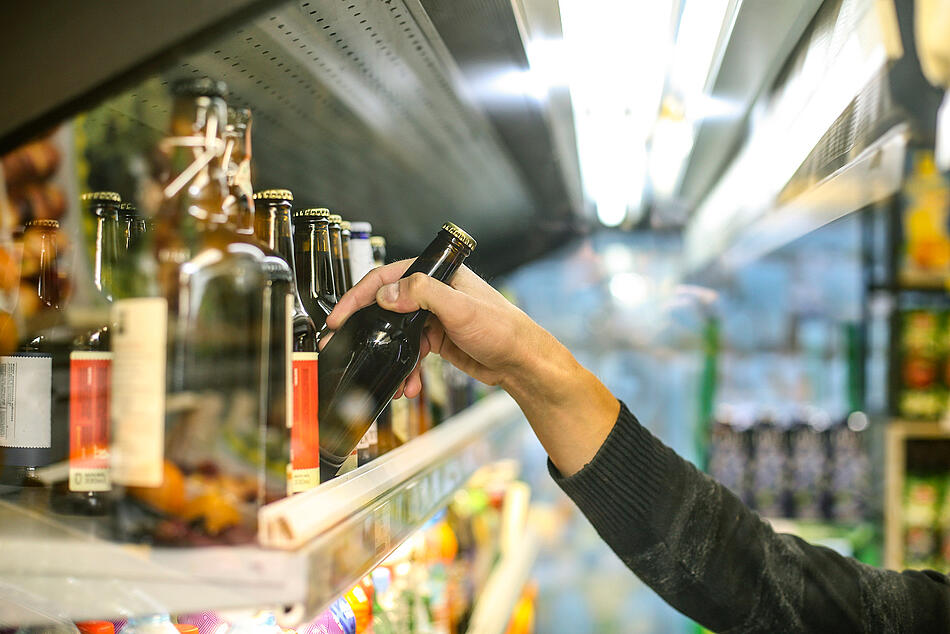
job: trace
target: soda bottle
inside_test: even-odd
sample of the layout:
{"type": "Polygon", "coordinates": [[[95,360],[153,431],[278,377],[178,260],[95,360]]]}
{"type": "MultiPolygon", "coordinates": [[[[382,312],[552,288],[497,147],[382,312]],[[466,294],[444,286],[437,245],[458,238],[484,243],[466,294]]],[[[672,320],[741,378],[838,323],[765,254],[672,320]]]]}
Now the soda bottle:
{"type": "MultiPolygon", "coordinates": [[[[420,349],[420,340],[428,311],[420,310],[405,314],[394,313],[373,304],[356,312],[330,340],[321,352],[319,381],[321,434],[320,439],[322,481],[333,476],[369,427],[392,398],[401,383],[406,379],[418,360],[420,349]]],[[[459,227],[447,222],[434,239],[407,270],[404,278],[420,272],[447,283],[475,247],[475,241],[459,227]]]]}

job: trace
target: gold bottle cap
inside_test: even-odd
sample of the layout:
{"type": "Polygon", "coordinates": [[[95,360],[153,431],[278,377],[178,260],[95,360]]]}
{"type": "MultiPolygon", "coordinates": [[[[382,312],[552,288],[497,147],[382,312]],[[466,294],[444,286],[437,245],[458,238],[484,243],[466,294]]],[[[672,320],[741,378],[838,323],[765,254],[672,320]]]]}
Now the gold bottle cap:
{"type": "Polygon", "coordinates": [[[81,194],[81,201],[105,201],[118,203],[121,202],[121,198],[118,193],[110,191],[98,191],[94,192],[89,192],[81,194]]]}
{"type": "Polygon", "coordinates": [[[386,239],[382,236],[375,235],[370,237],[370,245],[373,247],[386,247],[386,239]]]}
{"type": "Polygon", "coordinates": [[[351,229],[351,223],[348,221],[341,221],[340,224],[341,230],[346,231],[350,231],[351,229]]]}
{"type": "Polygon", "coordinates": [[[331,223],[338,223],[338,224],[342,222],[342,218],[341,215],[337,214],[330,214],[328,217],[328,221],[331,223]]]}
{"type": "Polygon", "coordinates": [[[330,214],[329,210],[325,208],[307,208],[303,209],[297,209],[292,212],[293,218],[328,218],[330,214]]]}
{"type": "Polygon", "coordinates": [[[292,192],[287,189],[269,189],[261,191],[254,194],[254,200],[282,200],[291,202],[294,200],[292,192]]]}
{"type": "Polygon", "coordinates": [[[49,219],[34,219],[29,221],[25,225],[25,227],[38,227],[54,229],[57,229],[61,226],[57,220],[49,219]]]}
{"type": "Polygon", "coordinates": [[[475,249],[477,242],[465,231],[455,224],[447,221],[442,227],[442,229],[457,238],[471,250],[475,249]]]}

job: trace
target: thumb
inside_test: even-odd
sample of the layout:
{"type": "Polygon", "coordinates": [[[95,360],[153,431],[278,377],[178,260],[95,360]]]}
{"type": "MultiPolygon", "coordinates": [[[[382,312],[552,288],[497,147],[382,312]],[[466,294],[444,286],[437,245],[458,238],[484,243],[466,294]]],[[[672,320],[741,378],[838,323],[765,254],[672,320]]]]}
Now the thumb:
{"type": "Polygon", "coordinates": [[[376,297],[378,305],[394,312],[404,313],[422,309],[432,312],[444,326],[451,329],[468,322],[474,309],[475,299],[440,281],[418,272],[407,278],[402,278],[391,284],[382,286],[378,291],[376,297]]]}

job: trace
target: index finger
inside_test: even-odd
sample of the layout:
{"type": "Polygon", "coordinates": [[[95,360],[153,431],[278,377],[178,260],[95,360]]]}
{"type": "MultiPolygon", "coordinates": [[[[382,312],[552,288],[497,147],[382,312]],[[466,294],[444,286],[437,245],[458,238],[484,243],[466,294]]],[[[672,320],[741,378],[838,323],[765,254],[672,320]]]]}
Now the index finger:
{"type": "Polygon", "coordinates": [[[397,281],[409,267],[415,259],[405,259],[373,269],[368,273],[340,299],[326,319],[326,323],[329,328],[334,330],[338,328],[356,311],[375,302],[376,294],[380,287],[397,281]]]}

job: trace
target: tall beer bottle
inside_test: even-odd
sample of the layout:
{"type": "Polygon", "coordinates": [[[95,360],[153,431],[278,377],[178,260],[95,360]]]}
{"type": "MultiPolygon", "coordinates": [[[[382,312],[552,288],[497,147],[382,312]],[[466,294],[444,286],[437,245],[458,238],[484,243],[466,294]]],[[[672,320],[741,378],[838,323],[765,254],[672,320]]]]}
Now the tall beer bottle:
{"type": "MultiPolygon", "coordinates": [[[[312,320],[305,310],[299,293],[297,279],[293,279],[293,329],[292,376],[292,415],[289,488],[291,494],[315,487],[319,482],[319,435],[317,403],[317,333],[312,320]]],[[[288,264],[293,274],[296,268],[290,217],[293,198],[292,192],[285,189],[271,189],[255,193],[255,232],[269,247],[277,252],[288,264]]]]}
{"type": "MultiPolygon", "coordinates": [[[[372,226],[369,222],[355,221],[350,224],[349,257],[351,276],[351,281],[355,284],[375,267],[370,240],[372,226]]],[[[357,447],[357,465],[361,466],[375,459],[379,455],[378,438],[378,421],[386,415],[384,411],[373,423],[361,439],[357,447]]]]}
{"type": "Polygon", "coordinates": [[[24,251],[36,256],[39,264],[35,272],[27,274],[36,295],[24,296],[20,300],[35,303],[38,311],[29,319],[29,329],[16,354],[0,356],[0,407],[3,411],[0,428],[0,483],[20,487],[42,487],[43,483],[37,475],[37,469],[65,459],[67,442],[65,424],[67,418],[69,386],[68,361],[70,337],[63,313],[65,295],[58,269],[58,243],[59,223],[55,220],[33,220],[27,223],[23,237],[24,251]]]}
{"type": "MultiPolygon", "coordinates": [[[[377,428],[377,455],[382,455],[401,445],[405,441],[394,432],[396,418],[405,418],[408,408],[403,399],[389,403],[376,420],[375,424],[377,428]],[[401,409],[397,413],[396,409],[401,409]]],[[[386,262],[386,241],[383,236],[373,235],[369,239],[374,267],[384,266],[386,262]]]]}
{"type": "Polygon", "coordinates": [[[330,213],[325,207],[293,210],[293,234],[297,283],[301,299],[308,314],[311,318],[318,333],[324,331],[326,318],[332,310],[338,299],[335,290],[335,272],[330,243],[328,220],[330,213]]]}
{"type": "Polygon", "coordinates": [[[175,84],[170,135],[160,143],[168,166],[151,238],[158,296],[123,298],[113,305],[113,480],[128,487],[120,505],[117,525],[123,538],[189,545],[211,541],[242,542],[252,540],[256,529],[256,510],[263,501],[264,435],[267,426],[261,371],[266,366],[269,308],[265,301],[268,278],[263,251],[237,238],[223,205],[229,191],[220,159],[224,145],[219,134],[226,121],[223,84],[206,79],[185,80],[175,84]]]}
{"type": "Polygon", "coordinates": [[[332,214],[328,216],[328,227],[332,260],[333,264],[334,282],[334,292],[337,302],[349,288],[348,270],[348,265],[344,266],[342,231],[341,223],[343,222],[341,216],[337,214],[332,214]]]}
{"type": "Polygon", "coordinates": [[[224,132],[224,151],[221,161],[227,176],[228,192],[224,205],[237,240],[261,249],[265,254],[268,283],[263,290],[265,302],[269,308],[268,331],[266,340],[269,344],[267,354],[261,359],[266,365],[260,368],[261,382],[267,386],[262,404],[267,420],[266,436],[265,491],[266,502],[287,496],[290,459],[292,404],[290,398],[292,375],[291,367],[293,303],[293,274],[286,260],[269,244],[268,239],[256,234],[256,207],[251,181],[251,126],[252,118],[250,110],[228,108],[228,124],[224,132]]]}
{"type": "MultiPolygon", "coordinates": [[[[320,434],[322,480],[332,477],[369,427],[393,396],[401,383],[406,379],[418,360],[423,327],[429,312],[424,310],[403,314],[392,312],[373,304],[356,312],[328,342],[320,356],[320,434]]],[[[446,223],[434,239],[408,269],[403,277],[421,273],[447,283],[477,244],[467,233],[452,223],[446,223]]]]}
{"type": "Polygon", "coordinates": [[[372,254],[374,262],[374,265],[378,267],[386,264],[386,239],[382,236],[375,235],[370,237],[370,245],[372,249],[372,254]]]}
{"type": "Polygon", "coordinates": [[[70,373],[70,388],[68,418],[69,467],[66,479],[53,483],[50,505],[55,512],[74,515],[102,516],[109,512],[112,500],[109,461],[109,419],[111,366],[112,360],[110,338],[111,334],[106,307],[116,298],[120,288],[117,271],[127,250],[125,216],[119,195],[114,192],[91,192],[82,195],[88,213],[96,220],[93,256],[93,280],[100,300],[90,298],[93,309],[88,312],[92,318],[88,328],[80,328],[69,355],[70,373]],[[95,306],[101,306],[102,310],[95,310],[95,306]]]}
{"type": "Polygon", "coordinates": [[[351,224],[349,221],[340,221],[340,251],[345,289],[343,293],[339,293],[340,296],[351,288],[355,282],[352,277],[352,270],[350,258],[351,224]]]}

